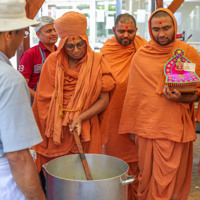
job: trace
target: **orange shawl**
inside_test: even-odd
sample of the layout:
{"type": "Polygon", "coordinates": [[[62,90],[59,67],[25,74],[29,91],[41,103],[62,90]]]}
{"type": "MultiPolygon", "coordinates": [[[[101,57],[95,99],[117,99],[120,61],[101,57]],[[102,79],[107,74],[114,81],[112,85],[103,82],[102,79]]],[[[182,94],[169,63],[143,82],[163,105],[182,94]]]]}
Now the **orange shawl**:
{"type": "MultiPolygon", "coordinates": [[[[64,52],[63,47],[69,35],[61,29],[58,29],[58,34],[63,37],[60,42],[57,52],[50,55],[43,66],[33,106],[33,111],[42,136],[44,140],[42,143],[34,147],[37,152],[47,157],[52,157],[66,154],[70,151],[77,152],[77,149],[73,150],[73,147],[75,143],[73,136],[69,132],[69,127],[68,129],[69,122],[75,118],[94,104],[102,91],[110,91],[114,88],[115,82],[109,69],[101,62],[102,54],[93,52],[88,43],[87,35],[79,35],[82,39],[86,41],[87,47],[86,55],[82,58],[75,70],[70,69],[68,65],[68,58],[64,52]],[[71,111],[67,112],[64,112],[64,116],[62,119],[59,115],[61,105],[71,111]],[[76,108],[83,108],[74,112],[76,108]]],[[[83,142],[90,142],[84,150],[88,152],[100,153],[101,145],[101,138],[100,134],[98,116],[95,116],[89,120],[84,121],[82,124],[82,129],[81,138],[83,142]]],[[[60,25],[62,28],[62,23],[66,24],[64,20],[60,25]]],[[[83,33],[79,30],[78,30],[79,34],[83,33]]],[[[73,11],[70,16],[74,14],[73,11]]],[[[59,25],[56,22],[55,25],[59,25]]]]}
{"type": "MultiPolygon", "coordinates": [[[[189,104],[169,101],[163,97],[162,92],[164,85],[164,65],[172,56],[173,51],[178,48],[183,49],[186,57],[194,63],[196,63],[196,73],[200,76],[200,57],[198,53],[194,48],[183,42],[175,39],[171,44],[164,46],[158,45],[154,40],[151,34],[150,20],[154,12],[149,19],[149,26],[150,34],[152,39],[147,46],[141,48],[135,55],[132,61],[129,81],[121,119],[119,133],[132,133],[140,135],[140,136],[152,139],[169,139],[178,142],[186,142],[196,140],[195,130],[194,103],[189,104]]],[[[168,13],[173,19],[175,27],[175,34],[177,31],[177,25],[174,15],[167,9],[161,8],[156,10],[157,11],[162,10],[168,13]]]]}
{"type": "Polygon", "coordinates": [[[127,87],[128,79],[130,71],[130,64],[133,57],[136,51],[143,45],[147,44],[146,40],[139,36],[136,36],[133,43],[128,46],[123,46],[119,44],[114,35],[112,38],[107,40],[104,45],[101,49],[101,53],[103,54],[103,59],[111,68],[114,74],[117,83],[115,91],[113,91],[113,95],[108,107],[104,115],[102,125],[102,131],[108,135],[108,141],[105,147],[105,153],[109,155],[115,156],[128,162],[133,162],[137,160],[133,155],[137,155],[136,152],[136,148],[130,140],[127,135],[119,135],[118,132],[119,125],[121,114],[122,109],[127,87]]]}

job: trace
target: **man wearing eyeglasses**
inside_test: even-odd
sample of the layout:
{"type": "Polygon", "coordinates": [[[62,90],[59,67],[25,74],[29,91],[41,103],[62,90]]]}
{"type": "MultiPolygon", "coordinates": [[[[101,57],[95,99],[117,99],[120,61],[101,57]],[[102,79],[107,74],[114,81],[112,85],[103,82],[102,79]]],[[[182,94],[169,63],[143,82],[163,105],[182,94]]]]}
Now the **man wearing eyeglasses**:
{"type": "MultiPolygon", "coordinates": [[[[58,36],[54,28],[54,19],[51,17],[47,16],[43,16],[37,19],[37,21],[41,23],[39,25],[35,27],[36,34],[39,39],[39,44],[29,49],[25,52],[23,54],[20,60],[19,66],[18,67],[18,71],[22,73],[22,74],[25,78],[28,84],[31,96],[31,100],[33,101],[34,99],[35,93],[39,79],[42,67],[47,57],[53,52],[57,50],[57,48],[55,44],[57,42],[58,36]]],[[[29,32],[25,30],[25,37],[28,37],[29,32]]]]}
{"type": "Polygon", "coordinates": [[[46,61],[43,67],[40,78],[33,105],[33,113],[40,129],[41,134],[44,139],[44,142],[32,148],[37,152],[36,164],[39,172],[41,171],[41,166],[53,159],[60,156],[78,153],[78,149],[73,136],[73,131],[77,132],[81,139],[84,153],[101,153],[101,145],[106,141],[106,137],[100,130],[100,115],[105,109],[109,102],[109,93],[115,88],[115,81],[110,69],[106,64],[102,62],[102,54],[92,51],[88,41],[88,36],[86,35],[87,27],[87,19],[83,14],[75,12],[67,12],[55,21],[55,28],[58,34],[61,39],[59,43],[58,50],[50,55],[46,61]]]}

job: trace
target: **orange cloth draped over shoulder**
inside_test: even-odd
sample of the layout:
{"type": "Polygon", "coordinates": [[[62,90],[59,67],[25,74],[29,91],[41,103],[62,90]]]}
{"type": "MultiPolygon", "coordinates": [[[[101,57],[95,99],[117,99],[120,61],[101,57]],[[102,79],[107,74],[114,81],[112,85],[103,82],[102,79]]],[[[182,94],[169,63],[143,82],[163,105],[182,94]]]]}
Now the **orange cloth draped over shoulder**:
{"type": "MultiPolygon", "coordinates": [[[[129,164],[129,174],[137,176],[138,174],[138,166],[136,163],[132,163],[138,161],[136,145],[129,139],[128,135],[119,135],[118,132],[119,125],[122,109],[127,87],[128,80],[130,69],[130,64],[133,57],[135,53],[139,48],[147,43],[147,41],[141,37],[136,35],[135,39],[131,44],[127,46],[123,46],[119,44],[114,36],[106,41],[104,45],[101,49],[101,53],[103,54],[103,59],[111,68],[116,80],[116,88],[112,93],[112,97],[110,101],[109,105],[107,109],[104,113],[101,129],[103,133],[105,133],[108,137],[107,143],[104,146],[105,154],[117,157],[123,160],[129,164]]],[[[137,190],[137,185],[135,180],[134,183],[129,185],[129,199],[136,199],[132,196],[136,196],[137,190]]]]}
{"type": "MultiPolygon", "coordinates": [[[[185,43],[174,38],[173,42],[165,46],[160,46],[153,38],[151,32],[150,20],[155,12],[162,11],[167,12],[173,20],[175,27],[175,35],[177,31],[177,24],[174,16],[168,9],[160,8],[155,11],[151,16],[149,20],[149,27],[151,38],[152,40],[145,46],[140,48],[136,53],[132,61],[128,85],[121,118],[119,130],[120,135],[129,133],[136,134],[138,139],[137,143],[140,144],[143,138],[143,148],[139,146],[139,151],[138,157],[140,165],[139,184],[139,199],[149,200],[154,199],[172,199],[170,198],[165,198],[165,193],[162,191],[166,191],[170,184],[174,184],[172,188],[176,188],[175,184],[179,181],[183,181],[179,184],[184,184],[183,182],[187,181],[187,188],[183,187],[182,189],[186,189],[186,193],[189,193],[191,183],[192,161],[191,141],[196,140],[195,127],[194,103],[182,103],[170,101],[164,98],[162,93],[165,83],[164,68],[165,64],[173,55],[174,50],[179,48],[185,51],[185,57],[189,59],[191,62],[196,63],[196,73],[200,76],[200,56],[194,48],[185,43]],[[181,160],[185,160],[184,166],[185,165],[191,170],[186,174],[186,170],[180,172],[181,168],[173,159],[181,160]],[[173,145],[164,145],[165,141],[162,145],[156,146],[148,146],[149,141],[157,143],[157,140],[167,141],[171,141],[173,145]],[[176,143],[182,143],[182,150],[178,151],[176,143]],[[148,176],[144,176],[142,167],[149,171],[148,176]],[[159,166],[160,173],[156,172],[157,167],[151,167],[155,165],[159,166]],[[188,151],[184,149],[186,145],[183,144],[190,144],[188,151]],[[156,162],[154,162],[154,154],[161,155],[156,158],[156,162]],[[150,193],[154,193],[153,197],[149,196],[150,193]],[[176,155],[175,158],[170,156],[171,154],[176,155]],[[187,178],[185,180],[180,178],[180,176],[187,178]],[[151,159],[152,159],[154,163],[150,163],[151,159]],[[185,151],[185,155],[181,153],[185,151]],[[140,166],[142,162],[144,166],[140,166]],[[176,181],[172,181],[172,179],[176,179],[176,181]],[[153,179],[157,180],[154,183],[153,179]],[[161,163],[165,166],[164,168],[161,163]],[[143,187],[145,184],[146,188],[143,187]]],[[[173,190],[171,194],[177,196],[183,191],[180,188],[179,194],[174,194],[173,190]]]]}
{"type": "Polygon", "coordinates": [[[123,46],[119,44],[114,35],[112,38],[107,40],[104,45],[101,49],[101,53],[103,54],[103,58],[108,65],[111,68],[116,80],[116,87],[113,93],[112,98],[107,109],[110,112],[105,112],[105,116],[102,123],[102,132],[107,132],[108,140],[105,146],[105,153],[109,155],[117,157],[124,160],[126,162],[133,162],[137,161],[137,154],[135,145],[131,141],[128,137],[128,135],[119,135],[118,132],[119,125],[121,114],[122,109],[127,87],[128,79],[130,71],[130,64],[133,57],[135,53],[140,47],[145,45],[148,42],[140,36],[136,36],[133,43],[128,46],[123,46]],[[107,123],[109,125],[103,125],[107,123]],[[110,127],[106,129],[105,127],[110,127]]]}
{"type": "MultiPolygon", "coordinates": [[[[75,12],[68,12],[55,21],[55,28],[61,40],[57,51],[49,56],[43,66],[33,106],[34,115],[44,141],[38,145],[34,146],[33,148],[37,153],[39,155],[36,161],[39,172],[41,169],[41,165],[48,161],[52,158],[73,153],[79,153],[73,136],[69,131],[69,122],[74,119],[93,105],[97,100],[101,92],[111,91],[115,86],[115,81],[109,68],[102,61],[102,54],[93,52],[88,43],[88,39],[86,34],[87,24],[86,17],[82,14],[75,12]],[[80,60],[75,69],[71,69],[68,64],[68,57],[62,48],[70,35],[79,36],[86,41],[87,47],[87,51],[84,57],[80,60]],[[64,111],[64,116],[60,117],[61,106],[68,111],[64,111]]],[[[101,153],[102,142],[104,135],[100,133],[100,126],[98,116],[94,116],[89,120],[83,121],[82,126],[81,139],[85,153],[101,153]]]]}

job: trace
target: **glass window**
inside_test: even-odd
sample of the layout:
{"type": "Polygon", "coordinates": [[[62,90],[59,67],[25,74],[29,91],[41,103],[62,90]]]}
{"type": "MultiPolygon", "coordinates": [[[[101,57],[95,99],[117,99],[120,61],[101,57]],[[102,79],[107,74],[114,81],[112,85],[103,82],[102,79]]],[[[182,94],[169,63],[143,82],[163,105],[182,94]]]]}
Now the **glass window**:
{"type": "MultiPolygon", "coordinates": [[[[112,27],[114,26],[114,22],[116,18],[116,0],[87,0],[89,1],[81,0],[46,0],[43,5],[38,14],[38,17],[44,15],[51,16],[56,19],[66,12],[71,11],[76,11],[84,14],[87,18],[88,25],[87,29],[87,33],[89,38],[90,45],[94,50],[99,51],[102,46],[107,39],[113,36],[113,32],[112,27]]],[[[178,33],[185,33],[185,40],[191,35],[187,42],[192,45],[200,51],[200,38],[198,34],[200,33],[200,1],[196,0],[185,0],[178,10],[174,13],[178,23],[178,33]]],[[[122,6],[121,13],[127,13],[131,14],[135,17],[138,29],[137,34],[141,36],[147,40],[150,40],[148,29],[148,20],[151,13],[152,8],[152,0],[122,0],[122,6]]],[[[32,39],[31,46],[37,44],[38,40],[33,30],[31,32],[32,39]]],[[[163,0],[163,6],[166,8],[171,4],[172,0],[163,0]]]]}
{"type": "MultiPolygon", "coordinates": [[[[182,4],[174,14],[177,20],[178,28],[178,32],[181,33],[185,33],[184,41],[188,40],[187,41],[187,43],[193,46],[197,49],[200,54],[200,39],[199,35],[200,31],[200,1],[196,0],[185,0],[182,4]]],[[[164,3],[164,7],[168,7],[172,1],[169,1],[165,0],[164,3]]]]}

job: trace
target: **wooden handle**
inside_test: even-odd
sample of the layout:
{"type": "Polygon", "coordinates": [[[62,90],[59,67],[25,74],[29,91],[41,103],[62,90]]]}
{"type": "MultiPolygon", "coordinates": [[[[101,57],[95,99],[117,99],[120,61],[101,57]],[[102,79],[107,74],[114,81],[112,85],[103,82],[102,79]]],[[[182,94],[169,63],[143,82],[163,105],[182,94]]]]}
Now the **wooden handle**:
{"type": "Polygon", "coordinates": [[[172,13],[175,13],[176,11],[181,5],[184,1],[185,0],[173,0],[172,2],[168,7],[169,11],[170,9],[172,13]]]}
{"type": "Polygon", "coordinates": [[[80,158],[85,172],[87,180],[93,180],[88,164],[84,153],[83,150],[82,143],[81,145],[80,139],[76,131],[77,130],[73,130],[73,132],[76,144],[77,144],[78,149],[80,158]]]}

